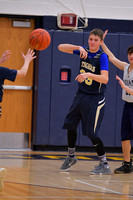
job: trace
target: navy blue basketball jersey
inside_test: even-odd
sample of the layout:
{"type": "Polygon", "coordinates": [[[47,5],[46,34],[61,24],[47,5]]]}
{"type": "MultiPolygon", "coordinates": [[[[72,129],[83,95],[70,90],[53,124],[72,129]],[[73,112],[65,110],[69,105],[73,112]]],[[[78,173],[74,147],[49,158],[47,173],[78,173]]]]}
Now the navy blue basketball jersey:
{"type": "Polygon", "coordinates": [[[16,76],[17,74],[17,70],[7,69],[9,68],[4,67],[0,67],[0,102],[2,102],[3,90],[4,80],[6,79],[11,81],[15,81],[16,76]]]}
{"type": "MultiPolygon", "coordinates": [[[[80,58],[80,73],[84,73],[91,72],[91,73],[99,75],[101,70],[107,70],[108,72],[108,58],[106,54],[100,49],[95,53],[91,53],[88,48],[85,48],[88,54],[88,57],[85,59],[80,58]]],[[[106,84],[100,83],[96,81],[89,78],[84,81],[85,82],[79,83],[78,82],[79,90],[80,90],[86,93],[102,93],[104,92],[106,88],[106,84]]],[[[79,55],[81,55],[80,54],[79,50],[74,50],[73,53],[79,55]]]]}

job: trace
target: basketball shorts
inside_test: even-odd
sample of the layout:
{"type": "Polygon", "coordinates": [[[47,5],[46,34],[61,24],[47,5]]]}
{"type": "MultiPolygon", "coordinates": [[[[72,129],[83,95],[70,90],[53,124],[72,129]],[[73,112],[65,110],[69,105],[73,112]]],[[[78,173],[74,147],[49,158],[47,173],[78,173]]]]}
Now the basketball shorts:
{"type": "Polygon", "coordinates": [[[131,103],[125,102],[124,108],[123,111],[121,126],[121,141],[129,140],[133,140],[133,103],[131,103]]]}
{"type": "Polygon", "coordinates": [[[85,135],[89,137],[90,138],[94,138],[98,136],[98,131],[100,127],[104,115],[105,99],[105,98],[103,94],[89,94],[78,91],[75,96],[72,104],[70,108],[69,112],[66,117],[64,122],[63,129],[76,130],[78,126],[80,121],[82,122],[82,129],[83,135],[85,135]]]}

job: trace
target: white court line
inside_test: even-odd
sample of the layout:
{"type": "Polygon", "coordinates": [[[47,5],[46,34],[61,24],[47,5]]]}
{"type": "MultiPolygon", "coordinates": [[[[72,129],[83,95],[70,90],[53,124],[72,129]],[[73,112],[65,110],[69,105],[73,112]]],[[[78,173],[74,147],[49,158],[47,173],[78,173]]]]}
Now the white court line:
{"type": "MultiPolygon", "coordinates": [[[[109,180],[110,183],[114,183],[112,182],[117,183],[117,182],[120,183],[133,183],[133,181],[121,181],[117,180],[119,181],[115,180],[109,180]]],[[[98,179],[94,180],[91,179],[90,181],[93,182],[98,182],[96,181],[101,182],[105,181],[103,180],[96,180],[98,179]]],[[[83,181],[88,181],[88,179],[86,180],[84,179],[83,181]]],[[[107,179],[107,181],[108,181],[108,180],[107,179]]]]}
{"type": "Polygon", "coordinates": [[[91,186],[99,189],[108,191],[109,192],[122,195],[127,195],[125,196],[132,197],[133,199],[133,196],[131,196],[127,194],[119,192],[112,190],[102,187],[88,183],[78,180],[75,180],[75,182],[77,182],[91,186]]]}

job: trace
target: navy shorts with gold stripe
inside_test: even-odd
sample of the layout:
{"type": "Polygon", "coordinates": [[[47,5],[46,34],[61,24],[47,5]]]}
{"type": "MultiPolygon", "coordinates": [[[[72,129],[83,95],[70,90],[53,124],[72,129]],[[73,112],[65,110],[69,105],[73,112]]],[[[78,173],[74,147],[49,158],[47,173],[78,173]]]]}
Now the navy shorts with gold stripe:
{"type": "Polygon", "coordinates": [[[105,105],[105,99],[104,94],[90,94],[82,92],[78,90],[75,96],[71,107],[70,108],[69,112],[66,117],[64,122],[63,129],[76,130],[79,124],[79,123],[81,119],[82,125],[82,129],[83,135],[85,135],[89,137],[90,138],[94,138],[98,136],[98,132],[104,115],[105,105]]]}

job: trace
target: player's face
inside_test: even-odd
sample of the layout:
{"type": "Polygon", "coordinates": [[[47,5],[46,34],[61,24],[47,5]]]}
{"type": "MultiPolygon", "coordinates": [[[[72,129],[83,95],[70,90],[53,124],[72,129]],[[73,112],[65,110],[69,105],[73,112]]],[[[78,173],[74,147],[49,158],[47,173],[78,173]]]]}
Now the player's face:
{"type": "Polygon", "coordinates": [[[133,53],[128,53],[128,60],[130,64],[133,64],[133,53]]]}
{"type": "Polygon", "coordinates": [[[94,53],[98,51],[101,44],[101,40],[99,36],[93,34],[92,33],[89,37],[88,41],[89,47],[90,52],[94,53]]]}

